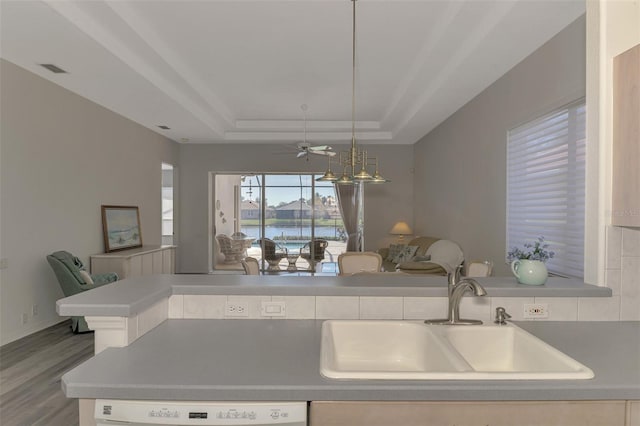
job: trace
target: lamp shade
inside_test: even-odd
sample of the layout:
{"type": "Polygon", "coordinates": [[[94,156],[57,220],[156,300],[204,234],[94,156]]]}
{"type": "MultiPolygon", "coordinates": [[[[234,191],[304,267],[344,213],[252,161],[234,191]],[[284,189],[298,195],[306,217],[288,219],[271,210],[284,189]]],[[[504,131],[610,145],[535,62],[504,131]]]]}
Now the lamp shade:
{"type": "Polygon", "coordinates": [[[403,221],[398,221],[392,228],[389,233],[393,235],[410,235],[413,233],[410,227],[407,223],[403,221]]]}

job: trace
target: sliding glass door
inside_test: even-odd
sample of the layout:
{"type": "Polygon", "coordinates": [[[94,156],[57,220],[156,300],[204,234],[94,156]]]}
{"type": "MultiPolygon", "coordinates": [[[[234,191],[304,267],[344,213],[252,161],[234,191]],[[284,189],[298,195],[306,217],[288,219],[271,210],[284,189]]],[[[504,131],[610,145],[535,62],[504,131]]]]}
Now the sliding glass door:
{"type": "Polygon", "coordinates": [[[344,226],[341,217],[334,188],[331,183],[316,183],[317,174],[256,174],[241,176],[239,230],[244,234],[255,239],[253,245],[248,251],[249,256],[260,258],[263,270],[273,272],[282,271],[315,270],[318,263],[336,262],[338,255],[346,250],[344,226]]]}

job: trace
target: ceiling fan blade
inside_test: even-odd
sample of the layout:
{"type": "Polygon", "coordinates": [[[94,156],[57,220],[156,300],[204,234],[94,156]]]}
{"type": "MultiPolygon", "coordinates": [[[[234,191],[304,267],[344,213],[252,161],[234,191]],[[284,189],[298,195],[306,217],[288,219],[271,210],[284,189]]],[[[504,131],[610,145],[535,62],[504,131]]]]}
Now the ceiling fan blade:
{"type": "Polygon", "coordinates": [[[313,151],[323,151],[332,150],[332,147],[331,147],[327,145],[320,145],[316,146],[311,146],[307,149],[309,149],[313,151]]]}
{"type": "Polygon", "coordinates": [[[336,152],[330,151],[318,151],[312,150],[308,152],[311,154],[328,156],[332,157],[336,155],[336,152]]]}
{"type": "Polygon", "coordinates": [[[306,151],[303,151],[299,152],[296,156],[296,158],[301,158],[307,155],[308,155],[308,151],[304,150],[306,151]]]}

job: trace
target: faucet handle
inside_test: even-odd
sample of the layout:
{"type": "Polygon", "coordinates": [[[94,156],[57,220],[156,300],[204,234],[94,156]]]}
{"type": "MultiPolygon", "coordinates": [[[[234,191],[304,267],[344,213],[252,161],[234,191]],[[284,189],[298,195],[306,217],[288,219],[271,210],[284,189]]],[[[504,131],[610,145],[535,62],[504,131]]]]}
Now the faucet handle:
{"type": "Polygon", "coordinates": [[[502,325],[506,324],[506,320],[511,318],[511,315],[509,315],[504,307],[497,307],[496,310],[496,315],[494,323],[502,325]]]}

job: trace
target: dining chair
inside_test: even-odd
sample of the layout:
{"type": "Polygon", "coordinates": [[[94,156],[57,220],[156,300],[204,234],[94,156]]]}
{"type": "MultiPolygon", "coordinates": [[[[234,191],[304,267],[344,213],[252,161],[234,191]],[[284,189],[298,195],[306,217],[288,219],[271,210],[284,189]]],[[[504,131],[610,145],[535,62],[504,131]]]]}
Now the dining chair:
{"type": "Polygon", "coordinates": [[[378,253],[372,252],[346,252],[338,255],[338,263],[339,275],[350,275],[362,272],[378,272],[381,270],[382,262],[382,257],[378,253]]]}
{"type": "Polygon", "coordinates": [[[245,273],[245,275],[259,275],[260,273],[258,260],[252,257],[246,257],[240,261],[244,269],[245,273]]]}

